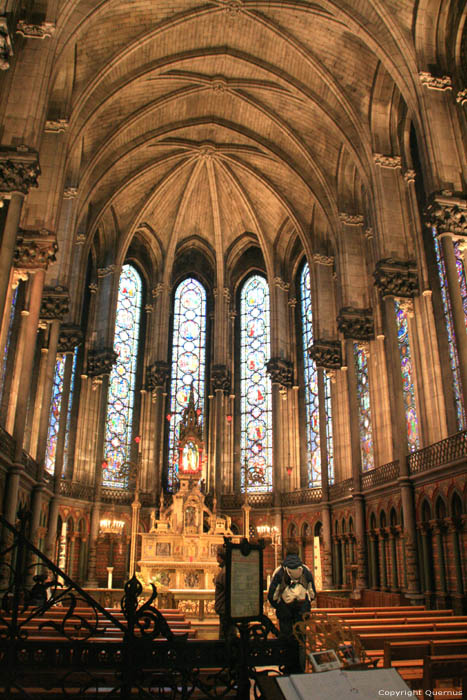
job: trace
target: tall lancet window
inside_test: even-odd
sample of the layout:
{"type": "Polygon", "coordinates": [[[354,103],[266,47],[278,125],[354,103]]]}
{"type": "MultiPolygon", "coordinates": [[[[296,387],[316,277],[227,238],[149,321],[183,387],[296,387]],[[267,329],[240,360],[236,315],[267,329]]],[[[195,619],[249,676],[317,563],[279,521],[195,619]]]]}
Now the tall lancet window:
{"type": "Polygon", "coordinates": [[[403,300],[399,299],[394,300],[395,307],[402,375],[404,400],[407,426],[408,447],[410,452],[418,450],[420,445],[415,389],[415,381],[409,330],[409,320],[406,305],[403,300]]]}
{"type": "Polygon", "coordinates": [[[268,285],[264,277],[254,274],[248,278],[241,289],[240,298],[240,361],[241,429],[240,449],[241,457],[241,487],[243,492],[246,486],[249,492],[263,492],[272,490],[272,467],[273,459],[272,436],[272,404],[271,383],[267,371],[267,363],[270,358],[270,306],[268,285]]]}
{"type": "MultiPolygon", "coordinates": [[[[45,468],[48,473],[53,474],[55,469],[55,464],[57,453],[58,440],[63,401],[64,385],[65,367],[67,355],[64,353],[59,353],[56,360],[52,392],[45,460],[45,468]]],[[[68,451],[68,442],[71,414],[78,348],[74,350],[72,370],[71,383],[66,412],[65,423],[65,435],[62,473],[65,472],[69,458],[68,451]]]]}
{"type": "Polygon", "coordinates": [[[369,357],[368,346],[364,343],[354,343],[354,357],[357,380],[357,393],[359,413],[360,442],[361,454],[362,470],[366,470],[374,468],[374,453],[371,414],[368,359],[369,357]]]}
{"type": "MultiPolygon", "coordinates": [[[[304,372],[307,461],[308,487],[321,486],[321,461],[319,407],[318,382],[318,372],[315,362],[309,355],[308,350],[313,344],[313,326],[311,288],[311,281],[308,263],[304,264],[300,278],[300,287],[304,372]]],[[[329,483],[333,482],[333,450],[331,400],[331,383],[328,376],[324,374],[326,430],[328,461],[328,473],[329,483]]]]}
{"type": "Polygon", "coordinates": [[[167,485],[169,490],[173,490],[177,485],[178,461],[178,446],[182,413],[188,402],[192,386],[194,402],[201,419],[204,412],[206,357],[206,291],[199,281],[193,278],[187,278],[177,286],[174,299],[174,314],[172,356],[170,411],[168,415],[169,423],[168,458],[168,470],[167,485]]]}
{"type": "Polygon", "coordinates": [[[117,359],[110,374],[104,444],[104,454],[103,485],[121,488],[127,487],[127,477],[122,475],[121,465],[130,460],[133,429],[133,420],[136,376],[141,317],[142,293],[142,283],[140,275],[133,266],[127,264],[122,267],[119,283],[113,350],[117,353],[117,359]]]}
{"type": "MultiPolygon", "coordinates": [[[[466,410],[464,406],[460,373],[459,359],[455,337],[450,297],[447,285],[445,265],[441,246],[436,235],[436,229],[433,227],[433,233],[442,300],[448,337],[449,357],[452,374],[454,395],[458,428],[459,430],[463,430],[467,428],[466,410]]],[[[459,241],[454,241],[454,247],[459,283],[462,297],[466,326],[467,328],[467,292],[466,273],[461,249],[459,241]]]]}

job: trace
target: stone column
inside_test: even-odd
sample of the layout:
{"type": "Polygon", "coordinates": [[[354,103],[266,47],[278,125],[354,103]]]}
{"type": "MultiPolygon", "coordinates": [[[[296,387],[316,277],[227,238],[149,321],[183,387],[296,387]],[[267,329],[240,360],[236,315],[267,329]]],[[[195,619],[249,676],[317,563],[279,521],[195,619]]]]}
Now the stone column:
{"type": "Polygon", "coordinates": [[[15,150],[7,151],[0,153],[0,193],[9,195],[10,200],[4,229],[0,247],[0,315],[3,315],[13,260],[16,240],[24,198],[28,193],[30,188],[38,186],[37,179],[40,173],[37,153],[22,145],[15,150]]]}
{"type": "Polygon", "coordinates": [[[441,595],[437,595],[437,599],[438,607],[447,607],[448,590],[446,576],[446,568],[443,541],[444,520],[437,520],[434,530],[438,562],[437,569],[439,573],[440,591],[441,595]]]}
{"type": "Polygon", "coordinates": [[[453,244],[453,238],[467,239],[467,200],[443,194],[435,196],[427,208],[427,224],[431,227],[436,227],[437,234],[440,241],[444,259],[449,296],[451,304],[452,316],[459,362],[459,367],[464,397],[467,397],[467,336],[465,324],[465,316],[453,244]]]}
{"type": "Polygon", "coordinates": [[[223,469],[224,439],[226,420],[225,401],[231,390],[231,383],[230,372],[227,366],[223,365],[213,365],[211,372],[211,387],[215,397],[214,402],[214,408],[215,414],[213,423],[215,452],[215,476],[214,490],[218,503],[225,490],[225,486],[223,478],[223,469]]]}
{"type": "Polygon", "coordinates": [[[431,573],[433,564],[430,557],[429,540],[431,537],[431,531],[427,523],[422,523],[420,527],[420,532],[422,547],[423,564],[425,585],[425,596],[428,598],[427,603],[428,603],[433,593],[432,586],[432,577],[431,573]]]}
{"type": "Polygon", "coordinates": [[[365,588],[367,584],[367,574],[365,534],[365,507],[361,484],[362,463],[361,450],[359,403],[358,396],[358,380],[355,362],[354,341],[367,342],[374,338],[374,323],[371,309],[359,309],[352,307],[345,307],[340,310],[337,320],[338,328],[344,335],[347,367],[350,430],[353,486],[353,499],[355,519],[355,533],[357,545],[357,591],[365,588]]]}
{"type": "Polygon", "coordinates": [[[452,597],[456,599],[455,608],[455,612],[459,613],[462,608],[462,602],[464,594],[464,588],[462,568],[462,560],[459,539],[459,534],[461,530],[461,522],[453,518],[450,524],[449,529],[450,536],[451,536],[452,548],[454,559],[456,590],[452,597]]]}
{"type": "Polygon", "coordinates": [[[16,263],[19,269],[28,270],[31,278],[29,283],[28,298],[28,314],[24,331],[24,346],[21,361],[21,381],[19,385],[13,429],[13,435],[15,442],[14,464],[9,474],[6,492],[6,504],[5,515],[11,524],[15,522],[19,485],[22,471],[23,447],[23,441],[26,422],[29,395],[32,377],[37,331],[40,313],[42,293],[46,269],[49,262],[55,260],[55,254],[57,247],[55,236],[46,231],[36,232],[24,230],[18,240],[16,254],[16,263]]]}
{"type": "Polygon", "coordinates": [[[116,359],[116,354],[113,349],[101,348],[89,354],[88,359],[88,376],[92,377],[99,391],[99,403],[98,416],[96,456],[94,479],[94,500],[91,511],[90,540],[89,544],[88,567],[86,586],[92,588],[98,585],[96,569],[97,557],[97,541],[99,533],[102,481],[102,465],[104,453],[105,424],[109,382],[109,376],[116,359]]]}
{"type": "Polygon", "coordinates": [[[391,592],[399,592],[398,576],[397,553],[397,543],[396,541],[398,530],[392,526],[389,531],[390,550],[391,564],[391,592]]]}
{"type": "Polygon", "coordinates": [[[154,491],[154,499],[155,503],[159,502],[162,485],[162,471],[164,455],[163,453],[166,418],[166,408],[167,384],[169,373],[169,366],[167,362],[159,360],[155,362],[146,369],[146,389],[151,392],[151,397],[154,407],[154,423],[153,427],[154,435],[153,439],[155,444],[153,446],[155,458],[154,468],[155,470],[154,491]]]}
{"type": "Polygon", "coordinates": [[[285,488],[284,463],[284,446],[285,440],[288,440],[288,435],[283,424],[283,413],[287,410],[283,405],[287,397],[287,392],[291,389],[293,382],[293,367],[291,363],[281,358],[276,357],[270,359],[267,365],[267,371],[270,376],[272,385],[273,437],[273,502],[275,507],[280,507],[280,497],[285,488]]]}
{"type": "Polygon", "coordinates": [[[386,551],[386,541],[384,529],[380,529],[379,538],[379,549],[381,581],[380,582],[380,589],[383,591],[387,591],[389,590],[387,574],[386,551]]]}
{"type": "Polygon", "coordinates": [[[416,540],[415,511],[413,496],[413,489],[408,469],[407,450],[407,429],[397,328],[394,304],[395,297],[410,298],[416,295],[418,290],[417,272],[414,263],[391,259],[385,259],[378,262],[374,274],[375,282],[381,293],[384,307],[385,341],[385,348],[387,356],[388,375],[391,398],[391,410],[393,458],[399,462],[399,481],[404,521],[404,535],[408,585],[407,596],[414,601],[418,600],[419,588],[419,579],[416,540]]]}
{"type": "Polygon", "coordinates": [[[341,346],[339,342],[334,340],[317,340],[308,350],[309,355],[316,365],[318,370],[318,382],[319,404],[321,466],[322,488],[322,504],[324,564],[323,569],[323,588],[330,588],[332,584],[332,554],[331,521],[329,498],[329,459],[327,445],[325,401],[325,371],[334,371],[342,366],[341,346]]]}

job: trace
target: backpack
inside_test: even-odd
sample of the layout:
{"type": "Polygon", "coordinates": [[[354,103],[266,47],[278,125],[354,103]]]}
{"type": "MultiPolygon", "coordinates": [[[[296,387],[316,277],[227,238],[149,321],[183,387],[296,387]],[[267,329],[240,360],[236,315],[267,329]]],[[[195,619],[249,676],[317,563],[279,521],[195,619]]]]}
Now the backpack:
{"type": "Polygon", "coordinates": [[[301,603],[306,599],[308,584],[302,565],[293,569],[287,567],[283,567],[282,583],[278,586],[279,590],[279,599],[282,599],[284,603],[289,604],[296,602],[301,603]]]}

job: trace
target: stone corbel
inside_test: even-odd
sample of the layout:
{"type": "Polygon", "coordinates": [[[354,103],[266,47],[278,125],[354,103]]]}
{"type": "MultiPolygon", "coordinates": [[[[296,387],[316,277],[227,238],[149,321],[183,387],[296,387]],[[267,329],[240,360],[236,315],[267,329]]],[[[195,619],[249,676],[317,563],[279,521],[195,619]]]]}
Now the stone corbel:
{"type": "Polygon", "coordinates": [[[344,334],[344,338],[366,341],[374,339],[374,325],[372,309],[359,309],[352,307],[343,307],[340,312],[337,318],[338,329],[344,334]]]}
{"type": "Polygon", "coordinates": [[[16,33],[28,39],[43,39],[52,37],[56,29],[55,23],[49,22],[44,22],[37,24],[29,23],[25,20],[19,20],[17,24],[16,33]]]}
{"type": "Polygon", "coordinates": [[[463,106],[467,105],[467,88],[465,88],[457,93],[456,98],[456,102],[463,106]]]}
{"type": "Polygon", "coordinates": [[[0,16],[0,70],[8,70],[10,66],[10,59],[13,54],[12,42],[11,39],[8,26],[7,19],[5,16],[0,16]]]}
{"type": "Polygon", "coordinates": [[[267,364],[267,371],[270,376],[272,383],[276,383],[280,385],[281,389],[285,391],[288,388],[292,387],[293,381],[293,367],[292,363],[281,358],[271,358],[267,364]]]}
{"type": "Polygon", "coordinates": [[[317,339],[308,349],[308,353],[310,357],[315,363],[318,368],[323,368],[327,370],[333,370],[340,369],[342,365],[342,357],[341,342],[333,340],[317,339]]]}
{"type": "Polygon", "coordinates": [[[231,387],[231,378],[229,368],[225,365],[213,365],[211,372],[211,383],[213,391],[221,391],[225,393],[230,393],[231,387]]]}
{"type": "Polygon", "coordinates": [[[69,123],[67,119],[59,119],[55,120],[47,120],[45,123],[45,132],[48,133],[58,134],[63,133],[68,129],[69,123]]]}
{"type": "Polygon", "coordinates": [[[45,229],[39,231],[19,230],[18,234],[14,259],[14,264],[17,269],[28,270],[47,269],[49,264],[56,261],[56,255],[58,248],[56,234],[45,229]]]}
{"type": "Polygon", "coordinates": [[[444,192],[434,196],[432,200],[425,209],[425,217],[426,225],[430,227],[436,227],[437,234],[440,235],[449,233],[458,236],[467,236],[467,201],[465,198],[444,192]]]}
{"type": "Polygon", "coordinates": [[[447,90],[452,90],[452,81],[450,76],[435,77],[431,73],[427,72],[420,72],[419,77],[421,84],[429,89],[440,90],[442,91],[447,90]]]}
{"type": "Polygon", "coordinates": [[[419,295],[419,288],[417,268],[415,261],[403,261],[392,258],[388,258],[378,261],[373,275],[375,279],[375,284],[383,296],[412,297],[419,295]]]}
{"type": "Polygon", "coordinates": [[[394,169],[402,167],[401,156],[396,156],[386,155],[379,153],[374,153],[373,157],[375,165],[379,165],[380,167],[394,169]]]}
{"type": "Polygon", "coordinates": [[[70,300],[68,290],[60,286],[53,288],[45,288],[43,292],[40,315],[41,319],[50,320],[63,319],[68,313],[70,300]]]}
{"type": "Polygon", "coordinates": [[[317,264],[330,267],[333,266],[334,262],[334,257],[332,256],[327,256],[319,253],[315,253],[312,257],[312,261],[317,264]]]}
{"type": "Polygon", "coordinates": [[[63,198],[66,200],[75,199],[78,195],[78,187],[69,186],[64,189],[63,194],[63,198]]]}
{"type": "Polygon", "coordinates": [[[342,223],[346,225],[353,226],[358,226],[363,225],[364,221],[363,215],[359,214],[352,214],[345,212],[339,212],[339,218],[342,223]]]}
{"type": "Polygon", "coordinates": [[[169,374],[169,364],[164,361],[157,361],[146,368],[146,389],[152,392],[153,396],[155,395],[158,388],[159,388],[165,391],[169,374]]]}
{"type": "Polygon", "coordinates": [[[37,152],[31,150],[26,146],[19,146],[14,150],[8,150],[0,151],[0,192],[18,192],[27,195],[30,188],[38,186],[38,178],[40,171],[37,152]]]}
{"type": "Polygon", "coordinates": [[[114,263],[103,268],[98,268],[97,271],[97,277],[99,278],[103,278],[110,275],[114,274],[114,273],[116,269],[116,265],[114,263]]]}
{"type": "Polygon", "coordinates": [[[69,324],[67,325],[61,325],[59,334],[58,345],[58,353],[73,353],[76,347],[82,343],[83,335],[81,327],[69,324]]]}
{"type": "Polygon", "coordinates": [[[103,375],[110,374],[111,370],[117,359],[118,355],[113,349],[105,348],[94,350],[89,352],[87,360],[87,376],[94,378],[102,378],[103,375]]]}

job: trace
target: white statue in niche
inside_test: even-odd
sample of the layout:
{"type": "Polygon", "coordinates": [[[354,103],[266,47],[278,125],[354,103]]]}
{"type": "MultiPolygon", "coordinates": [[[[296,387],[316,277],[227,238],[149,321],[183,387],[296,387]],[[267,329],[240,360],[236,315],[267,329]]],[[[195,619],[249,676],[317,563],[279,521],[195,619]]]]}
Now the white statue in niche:
{"type": "Polygon", "coordinates": [[[194,472],[198,471],[199,465],[199,453],[197,445],[192,441],[188,441],[185,445],[183,449],[183,467],[184,471],[190,471],[194,472]]]}

